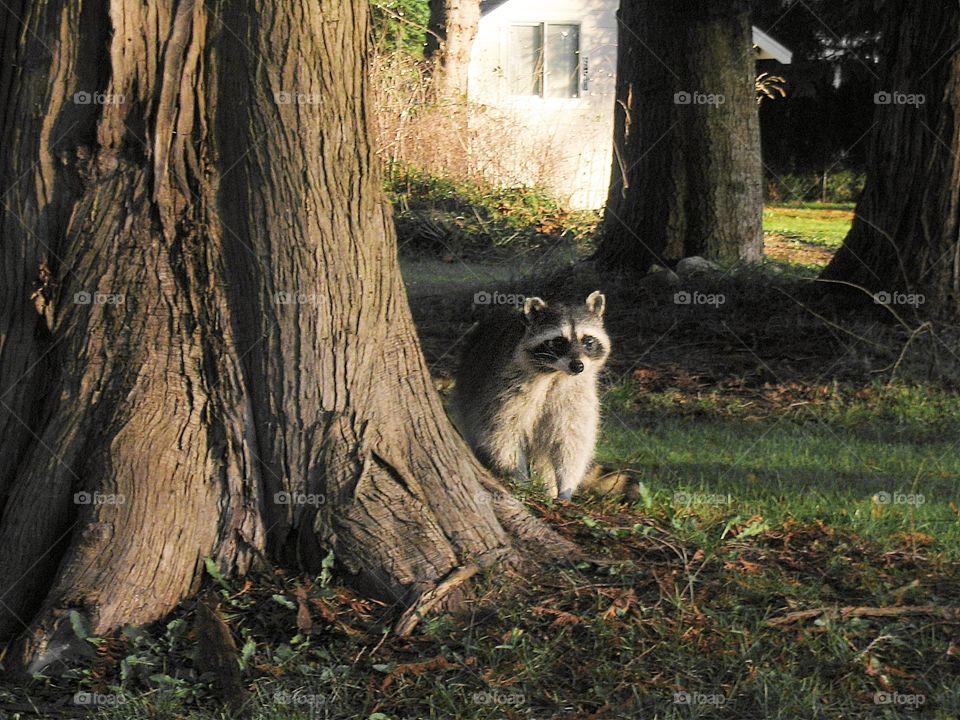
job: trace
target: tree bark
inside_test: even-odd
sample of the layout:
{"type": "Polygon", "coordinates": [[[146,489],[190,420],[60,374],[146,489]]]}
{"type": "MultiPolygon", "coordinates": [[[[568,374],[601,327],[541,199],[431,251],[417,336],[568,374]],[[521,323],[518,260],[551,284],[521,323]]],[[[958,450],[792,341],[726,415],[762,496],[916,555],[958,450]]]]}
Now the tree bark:
{"type": "Polygon", "coordinates": [[[613,168],[603,227],[603,239],[595,256],[603,266],[644,271],[652,262],[665,263],[695,254],[726,263],[759,259],[762,254],[762,181],[749,2],[728,0],[706,4],[688,0],[666,3],[655,0],[624,0],[620,10],[613,168]]]}
{"type": "Polygon", "coordinates": [[[883,49],[864,190],[857,204],[854,222],[844,244],[821,275],[824,279],[845,281],[888,296],[896,308],[898,297],[927,314],[954,321],[960,319],[960,116],[960,10],[955,2],[928,4],[889,0],[884,5],[883,49]],[[925,301],[910,303],[910,297],[925,301]]]}
{"type": "Polygon", "coordinates": [[[432,79],[434,90],[439,98],[464,99],[468,89],[468,74],[472,45],[477,33],[480,16],[480,0],[429,0],[430,14],[429,31],[427,39],[426,56],[433,64],[432,79]]]}
{"type": "Polygon", "coordinates": [[[79,611],[95,634],[160,618],[199,586],[205,556],[229,576],[243,575],[263,553],[315,572],[329,549],[353,584],[377,596],[408,604],[459,566],[519,561],[530,545],[551,559],[576,551],[511,500],[482,469],[448,422],[426,370],[399,275],[395,237],[367,129],[366,2],[271,0],[256,6],[236,0],[179,0],[28,3],[7,8],[2,39],[0,180],[4,193],[0,221],[3,281],[0,298],[0,581],[0,637],[13,641],[4,663],[15,670],[39,670],[65,654],[69,610],[79,611]]]}

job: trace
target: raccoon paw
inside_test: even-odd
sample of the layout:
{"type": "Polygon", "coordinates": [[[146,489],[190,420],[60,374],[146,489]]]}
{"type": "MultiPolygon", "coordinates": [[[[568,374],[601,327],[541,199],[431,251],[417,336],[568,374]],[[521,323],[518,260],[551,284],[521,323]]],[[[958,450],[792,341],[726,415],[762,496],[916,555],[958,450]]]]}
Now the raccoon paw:
{"type": "Polygon", "coordinates": [[[572,490],[571,489],[560,491],[558,495],[558,499],[565,500],[570,500],[572,497],[572,490]]]}

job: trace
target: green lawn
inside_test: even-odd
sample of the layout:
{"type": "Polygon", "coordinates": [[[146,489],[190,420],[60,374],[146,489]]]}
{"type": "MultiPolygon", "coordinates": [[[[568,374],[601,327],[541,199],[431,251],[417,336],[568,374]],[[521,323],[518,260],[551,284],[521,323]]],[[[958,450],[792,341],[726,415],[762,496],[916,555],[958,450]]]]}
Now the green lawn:
{"type": "Polygon", "coordinates": [[[853,204],[827,203],[806,203],[793,205],[775,205],[766,206],[763,213],[763,224],[765,233],[782,236],[788,239],[821,246],[834,250],[840,246],[851,225],[853,217],[853,204]]]}
{"type": "Polygon", "coordinates": [[[960,398],[916,387],[876,385],[865,390],[824,387],[820,398],[814,393],[783,397],[767,408],[748,396],[707,389],[694,392],[675,388],[648,392],[629,382],[612,387],[605,396],[606,419],[599,456],[609,466],[635,469],[659,502],[697,505],[696,498],[721,494],[725,500],[720,509],[730,517],[760,516],[776,525],[791,518],[804,522],[821,521],[880,543],[899,542],[903,534],[926,533],[945,557],[960,561],[960,525],[958,519],[960,464],[960,398]]]}

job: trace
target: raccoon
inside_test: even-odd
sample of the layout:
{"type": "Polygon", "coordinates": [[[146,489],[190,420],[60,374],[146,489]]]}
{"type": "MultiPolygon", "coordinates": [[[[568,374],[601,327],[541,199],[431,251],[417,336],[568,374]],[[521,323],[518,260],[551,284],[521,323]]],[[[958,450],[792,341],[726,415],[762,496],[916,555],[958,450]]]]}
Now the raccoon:
{"type": "Polygon", "coordinates": [[[583,306],[549,305],[538,297],[526,298],[521,311],[503,311],[478,325],[467,338],[457,374],[453,402],[460,429],[480,461],[492,471],[528,482],[530,466],[539,470],[553,496],[569,500],[591,466],[599,423],[598,375],[610,353],[610,340],[602,324],[606,298],[598,290],[590,294],[583,306]]]}

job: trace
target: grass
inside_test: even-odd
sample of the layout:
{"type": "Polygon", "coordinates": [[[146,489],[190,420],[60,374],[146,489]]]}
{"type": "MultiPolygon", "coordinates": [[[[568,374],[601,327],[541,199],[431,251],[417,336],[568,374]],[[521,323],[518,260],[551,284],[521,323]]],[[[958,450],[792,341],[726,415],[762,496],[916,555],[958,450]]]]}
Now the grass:
{"type": "Polygon", "coordinates": [[[770,522],[824,522],[836,529],[854,533],[880,544],[899,543],[908,535],[926,546],[932,543],[951,561],[960,560],[960,525],[957,508],[960,498],[955,480],[960,474],[960,456],[955,439],[960,435],[960,400],[921,388],[877,385],[863,389],[824,386],[809,388],[776,386],[747,392],[681,386],[650,391],[647,382],[626,381],[608,390],[604,407],[608,415],[598,456],[609,466],[634,469],[647,485],[663,495],[664,501],[721,495],[729,515],[759,516],[770,522]]]}
{"type": "MultiPolygon", "coordinates": [[[[573,506],[527,499],[532,507],[597,558],[596,562],[539,573],[490,572],[477,583],[477,600],[459,614],[431,617],[408,640],[383,633],[394,613],[322,578],[263,576],[247,588],[210,580],[243,653],[246,713],[254,718],[636,718],[897,718],[912,704],[923,702],[920,717],[954,718],[960,710],[952,626],[931,617],[906,615],[881,619],[831,616],[771,625],[794,610],[843,606],[954,605],[960,583],[957,564],[942,562],[930,547],[904,540],[885,547],[822,522],[776,521],[717,504],[680,503],[655,496],[633,508],[586,497],[573,506]],[[302,605],[312,618],[309,632],[303,627],[302,605]]],[[[30,689],[31,702],[62,700],[82,691],[117,706],[101,709],[103,719],[231,717],[217,708],[210,679],[196,672],[199,649],[189,639],[196,615],[187,604],[172,619],[128,636],[97,641],[99,659],[69,682],[54,679],[30,689]],[[121,677],[110,658],[124,658],[129,671],[121,677]]],[[[24,689],[5,694],[25,705],[24,689]]]]}
{"type": "Polygon", "coordinates": [[[850,203],[787,202],[766,205],[763,212],[763,223],[765,238],[765,251],[768,259],[781,264],[790,273],[813,276],[830,261],[832,255],[842,244],[852,222],[854,205],[850,203]]]}
{"type": "Polygon", "coordinates": [[[841,246],[844,238],[849,230],[853,217],[853,205],[837,203],[828,204],[813,203],[774,205],[765,207],[763,215],[765,233],[779,235],[790,240],[816,245],[835,250],[841,246]]]}
{"type": "Polygon", "coordinates": [[[766,207],[779,208],[784,208],[805,209],[813,211],[822,210],[840,210],[853,211],[856,205],[856,202],[830,202],[812,201],[790,200],[779,200],[774,202],[768,202],[766,207]]]}
{"type": "MultiPolygon", "coordinates": [[[[598,277],[582,264],[572,274],[547,250],[539,254],[520,243],[521,261],[494,262],[492,256],[405,258],[403,268],[424,351],[439,386],[447,393],[460,339],[473,320],[477,290],[583,297],[598,285],[606,292],[614,354],[604,384],[604,421],[598,460],[631,474],[640,489],[637,501],[581,495],[572,503],[554,503],[525,486],[514,489],[531,510],[587,550],[592,561],[575,566],[529,569],[492,568],[478,579],[475,595],[461,613],[428,616],[408,639],[389,632],[398,610],[358,596],[336,581],[336,562],[318,578],[271,572],[241,586],[214,573],[205,585],[236,642],[242,688],[233,695],[243,711],[231,714],[202,662],[196,601],[187,601],[164,621],[104,638],[86,638],[96,653],[63,676],[37,679],[27,687],[0,686],[0,718],[75,717],[84,709],[108,719],[291,718],[698,718],[762,719],[955,718],[960,716],[958,615],[940,617],[931,608],[957,608],[960,595],[960,490],[960,378],[957,329],[937,328],[907,341],[909,330],[833,306],[806,273],[771,272],[792,259],[697,281],[690,289],[725,297],[716,308],[675,304],[670,290],[598,277]],[[843,614],[841,607],[886,608],[889,616],[843,614]],[[100,707],[74,705],[76,692],[99,693],[100,707]],[[798,617],[789,613],[819,609],[820,616],[798,617]]],[[[802,242],[829,252],[813,235],[817,220],[774,209],[802,242]]],[[[840,216],[821,214],[821,220],[839,234],[840,216]]]]}

